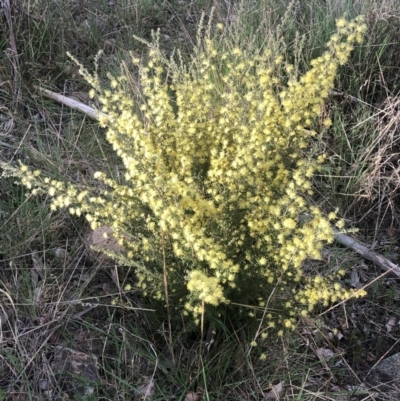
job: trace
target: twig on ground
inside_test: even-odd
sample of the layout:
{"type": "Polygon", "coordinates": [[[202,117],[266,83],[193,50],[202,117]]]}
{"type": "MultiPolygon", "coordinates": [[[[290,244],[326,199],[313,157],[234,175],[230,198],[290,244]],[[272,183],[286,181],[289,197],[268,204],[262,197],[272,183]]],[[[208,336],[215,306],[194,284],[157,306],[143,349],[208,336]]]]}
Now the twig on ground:
{"type": "Polygon", "coordinates": [[[63,95],[61,95],[44,88],[38,87],[38,90],[42,93],[47,97],[53,100],[55,100],[73,109],[79,110],[87,115],[92,119],[99,120],[99,116],[109,117],[100,111],[93,108],[87,105],[76,100],[63,95]]]}
{"type": "Polygon", "coordinates": [[[400,266],[399,266],[387,259],[381,255],[369,249],[364,245],[359,242],[353,238],[347,235],[335,231],[335,240],[341,244],[347,247],[352,249],[366,259],[371,261],[386,271],[392,272],[400,278],[400,266]]]}

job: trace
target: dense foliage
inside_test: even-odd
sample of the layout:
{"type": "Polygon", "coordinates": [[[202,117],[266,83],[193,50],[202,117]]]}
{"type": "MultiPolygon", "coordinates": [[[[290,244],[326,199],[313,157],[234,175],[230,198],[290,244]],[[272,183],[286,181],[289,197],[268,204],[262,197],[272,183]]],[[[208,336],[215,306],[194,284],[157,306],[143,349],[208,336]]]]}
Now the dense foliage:
{"type": "MultiPolygon", "coordinates": [[[[311,62],[310,70],[300,75],[298,63],[288,63],[272,40],[257,53],[229,45],[222,26],[218,24],[215,32],[209,27],[203,40],[199,40],[190,62],[186,64],[181,57],[167,59],[161,51],[157,34],[149,45],[149,61],[145,64],[133,57],[139,72],[141,91],[137,101],[129,88],[131,78],[121,69],[120,76],[111,76],[108,89],[81,66],[81,72],[93,88],[91,95],[97,96],[101,104],[100,123],[107,128],[107,138],[124,163],[126,175],[118,182],[97,171],[93,177],[101,183],[85,188],[73,183],[53,180],[23,164],[19,168],[3,165],[4,175],[15,175],[34,195],[47,193],[51,198],[51,209],[67,208],[71,214],[84,216],[93,229],[109,226],[124,251],[110,254],[123,264],[136,266],[137,284],[145,294],[168,303],[198,321],[204,313],[221,313],[220,306],[225,304],[249,306],[249,314],[262,317],[265,338],[269,329],[276,329],[279,334],[294,327],[299,316],[307,316],[319,302],[326,304],[350,297],[363,295],[363,291],[348,290],[335,281],[344,271],[328,277],[303,275],[302,264],[308,258],[319,258],[323,244],[333,241],[332,220],[336,219],[335,212],[325,218],[319,209],[306,203],[303,194],[312,194],[311,177],[325,157],[321,154],[316,160],[307,158],[306,149],[315,133],[312,128],[333,85],[339,66],[346,62],[355,44],[361,42],[366,27],[361,16],[350,22],[340,19],[324,53],[311,62]]],[[[329,126],[332,122],[327,118],[322,124],[329,126]]]]}

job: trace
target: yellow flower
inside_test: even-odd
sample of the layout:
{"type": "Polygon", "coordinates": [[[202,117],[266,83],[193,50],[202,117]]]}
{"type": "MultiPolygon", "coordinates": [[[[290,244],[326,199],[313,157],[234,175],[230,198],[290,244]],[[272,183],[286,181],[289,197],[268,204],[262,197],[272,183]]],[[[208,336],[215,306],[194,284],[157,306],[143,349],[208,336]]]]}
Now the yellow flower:
{"type": "Polygon", "coordinates": [[[345,222],[342,218],[342,220],[340,220],[335,224],[337,228],[341,229],[345,226],[345,222]]]}
{"type": "MultiPolygon", "coordinates": [[[[47,192],[51,197],[50,210],[66,209],[77,216],[84,215],[94,231],[100,224],[112,228],[117,243],[124,249],[116,255],[118,262],[135,267],[138,287],[145,294],[165,303],[164,289],[167,278],[172,311],[181,309],[196,322],[212,311],[218,316],[222,311],[221,304],[229,303],[229,294],[240,294],[244,305],[252,301],[249,316],[254,317],[256,309],[264,308],[271,295],[283,316],[268,314],[261,331],[261,338],[266,339],[268,329],[279,336],[296,327],[296,319],[309,314],[318,304],[365,295],[365,290],[348,291],[341,287],[338,274],[327,277],[309,277],[304,275],[302,265],[307,258],[319,258],[323,245],[333,241],[332,221],[337,221],[336,213],[330,213],[326,219],[319,208],[311,206],[303,195],[312,194],[312,177],[326,156],[321,155],[310,161],[304,150],[317,133],[308,129],[319,118],[340,65],[347,61],[351,51],[366,29],[363,19],[357,18],[348,23],[344,18],[337,20],[336,32],[329,41],[327,51],[311,62],[310,70],[302,74],[282,56],[287,52],[279,46],[250,54],[250,49],[235,44],[233,49],[211,35],[225,28],[223,24],[209,24],[203,41],[199,40],[188,66],[179,54],[177,61],[166,58],[160,48],[157,33],[149,47],[147,67],[134,54],[131,59],[137,66],[141,86],[137,97],[126,91],[131,78],[123,71],[117,76],[109,75],[109,87],[102,88],[96,73],[91,75],[78,63],[81,72],[92,88],[88,94],[92,98],[99,93],[99,123],[107,128],[106,136],[126,170],[115,174],[115,179],[100,171],[93,174],[101,182],[92,189],[87,183],[65,183],[45,177],[22,164],[15,174],[32,195],[47,192]],[[278,298],[285,289],[293,298],[278,298]]],[[[332,126],[332,119],[321,117],[321,125],[332,126]]],[[[344,228],[344,220],[339,220],[335,227],[344,228]]],[[[129,291],[132,287],[128,283],[123,289],[129,291]]],[[[113,304],[121,301],[115,298],[113,304]]]]}
{"type": "Polygon", "coordinates": [[[332,220],[336,219],[337,216],[335,212],[330,212],[328,216],[329,221],[330,220],[332,220]]]}
{"type": "Polygon", "coordinates": [[[267,262],[267,261],[265,257],[261,257],[263,258],[259,259],[258,263],[262,266],[265,266],[267,262]]]}

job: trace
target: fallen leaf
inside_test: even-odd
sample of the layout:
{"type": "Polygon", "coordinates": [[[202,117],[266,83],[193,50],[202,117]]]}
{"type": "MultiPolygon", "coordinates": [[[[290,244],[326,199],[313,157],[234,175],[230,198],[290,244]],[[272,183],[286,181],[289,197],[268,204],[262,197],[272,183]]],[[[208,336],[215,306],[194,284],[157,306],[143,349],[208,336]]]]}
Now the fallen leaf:
{"type": "Polygon", "coordinates": [[[63,261],[69,260],[69,254],[67,250],[61,247],[58,247],[54,249],[54,253],[57,258],[60,259],[65,260],[63,261]]]}
{"type": "Polygon", "coordinates": [[[329,349],[325,348],[318,348],[316,351],[317,356],[321,359],[329,359],[331,358],[335,355],[333,351],[329,349]]]}
{"type": "Polygon", "coordinates": [[[393,315],[392,318],[391,316],[386,324],[386,328],[388,333],[390,333],[395,326],[397,322],[397,320],[393,315]]]}
{"type": "Polygon", "coordinates": [[[340,340],[345,337],[344,336],[341,332],[342,331],[338,330],[336,336],[338,340],[340,340]]]}
{"type": "Polygon", "coordinates": [[[196,401],[200,400],[201,396],[201,394],[193,391],[189,391],[186,396],[184,400],[185,401],[196,401]]]}
{"type": "Polygon", "coordinates": [[[280,382],[272,387],[272,388],[268,393],[264,395],[263,401],[270,401],[279,400],[279,395],[282,391],[284,382],[280,382]]]}
{"type": "Polygon", "coordinates": [[[142,397],[143,400],[150,399],[155,395],[155,391],[156,389],[155,384],[152,377],[144,377],[145,380],[142,384],[138,385],[137,390],[141,393],[142,397]]]}

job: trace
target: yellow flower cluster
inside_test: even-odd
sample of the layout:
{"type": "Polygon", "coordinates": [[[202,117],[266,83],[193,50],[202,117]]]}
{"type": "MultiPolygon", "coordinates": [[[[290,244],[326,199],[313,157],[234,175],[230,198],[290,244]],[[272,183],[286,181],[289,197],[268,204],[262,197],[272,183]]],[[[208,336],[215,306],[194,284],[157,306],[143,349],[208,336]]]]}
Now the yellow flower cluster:
{"type": "MultiPolygon", "coordinates": [[[[214,277],[209,277],[202,272],[197,270],[195,270],[190,272],[187,287],[190,292],[195,294],[195,297],[203,301],[207,304],[218,306],[220,303],[225,301],[223,289],[218,279],[214,277]]],[[[188,308],[190,310],[193,308],[189,305],[188,308]]]]}
{"type": "Polygon", "coordinates": [[[358,298],[366,295],[366,291],[362,289],[355,291],[346,290],[339,282],[333,282],[329,279],[319,276],[312,278],[306,278],[307,284],[300,290],[294,292],[294,298],[302,307],[300,314],[304,317],[308,316],[321,301],[324,307],[339,300],[345,300],[353,297],[358,298]]]}
{"type": "MultiPolygon", "coordinates": [[[[333,232],[329,221],[318,209],[307,204],[303,195],[312,193],[311,178],[323,159],[309,161],[302,152],[315,132],[310,130],[333,84],[339,66],[346,62],[354,45],[360,41],[366,28],[360,16],[353,21],[337,20],[337,31],[328,43],[326,52],[311,62],[311,69],[300,77],[298,66],[289,64],[279,52],[268,47],[256,54],[229,45],[221,33],[219,43],[211,37],[211,28],[194,49],[192,61],[186,66],[180,57],[177,62],[163,57],[156,33],[149,47],[149,63],[145,66],[132,57],[140,75],[141,99],[137,103],[129,88],[129,77],[122,72],[120,76],[109,76],[110,88],[103,88],[96,77],[82,69],[83,76],[94,86],[90,96],[98,95],[101,105],[101,124],[107,127],[107,138],[123,162],[126,170],[124,183],[117,183],[99,171],[94,177],[102,183],[97,191],[45,179],[21,166],[18,173],[24,185],[34,190],[46,188],[52,198],[51,209],[66,207],[71,213],[85,216],[93,229],[103,225],[109,226],[125,251],[124,263],[136,266],[139,287],[157,299],[163,299],[163,266],[166,262],[170,299],[198,318],[204,304],[216,307],[223,303],[235,302],[265,305],[274,292],[282,295],[295,288],[293,301],[284,303],[278,315],[267,315],[269,328],[292,329],[296,323],[296,316],[308,314],[319,301],[326,303],[361,293],[347,291],[318,277],[313,281],[305,278],[301,267],[306,258],[319,258],[322,245],[333,240],[333,232]],[[282,71],[288,76],[282,81],[282,71]]],[[[332,121],[326,120],[323,125],[329,126],[332,121]]]]}

